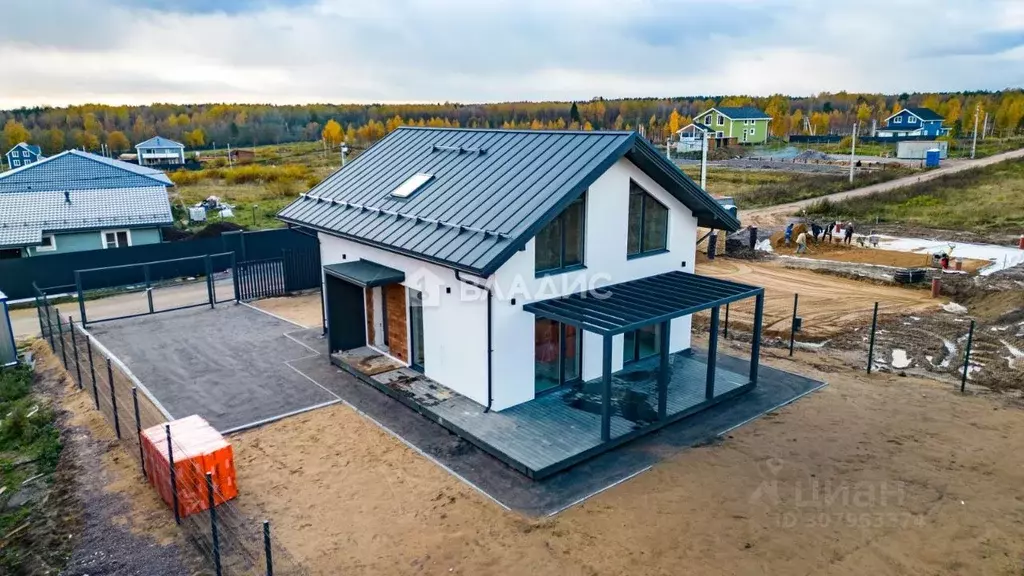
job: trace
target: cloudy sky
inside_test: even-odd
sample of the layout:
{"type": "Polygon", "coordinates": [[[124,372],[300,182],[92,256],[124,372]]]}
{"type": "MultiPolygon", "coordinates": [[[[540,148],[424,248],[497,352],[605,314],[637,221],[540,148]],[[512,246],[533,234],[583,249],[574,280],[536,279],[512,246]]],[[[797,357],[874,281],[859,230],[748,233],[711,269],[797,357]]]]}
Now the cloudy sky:
{"type": "Polygon", "coordinates": [[[0,108],[92,102],[140,104],[154,102],[467,102],[607,97],[785,93],[799,95],[838,90],[898,92],[988,89],[1024,86],[1024,0],[863,0],[845,3],[815,0],[0,0],[0,108]]]}

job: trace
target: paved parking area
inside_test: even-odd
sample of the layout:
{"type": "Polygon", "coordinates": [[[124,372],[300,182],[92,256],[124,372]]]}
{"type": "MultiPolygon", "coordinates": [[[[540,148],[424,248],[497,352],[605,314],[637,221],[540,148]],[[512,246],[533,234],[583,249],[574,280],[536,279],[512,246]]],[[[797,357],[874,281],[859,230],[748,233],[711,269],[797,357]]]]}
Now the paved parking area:
{"type": "Polygon", "coordinates": [[[318,352],[287,335],[300,327],[244,305],[231,303],[219,305],[214,309],[197,308],[88,325],[88,330],[129,368],[171,414],[175,419],[198,413],[223,433],[234,431],[339,401],[336,395],[291,366],[291,362],[317,356],[318,352]]]}

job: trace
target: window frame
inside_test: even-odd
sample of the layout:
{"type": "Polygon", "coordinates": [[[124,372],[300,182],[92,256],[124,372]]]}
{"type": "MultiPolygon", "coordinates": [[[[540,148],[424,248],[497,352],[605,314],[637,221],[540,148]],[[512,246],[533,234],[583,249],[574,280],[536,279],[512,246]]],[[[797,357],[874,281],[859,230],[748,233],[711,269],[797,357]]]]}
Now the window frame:
{"type": "Polygon", "coordinates": [[[902,116],[897,116],[893,118],[893,123],[896,124],[901,124],[902,122],[902,116]]]}
{"type": "Polygon", "coordinates": [[[630,179],[630,185],[629,196],[632,196],[634,186],[640,191],[642,199],[640,220],[639,227],[640,231],[639,236],[639,250],[634,253],[630,253],[629,244],[629,212],[627,208],[627,225],[626,250],[627,260],[645,257],[669,252],[669,235],[671,215],[671,211],[667,205],[656,198],[645,188],[633,179],[630,179]],[[663,247],[650,249],[645,249],[644,235],[647,213],[647,198],[661,206],[665,211],[665,222],[664,243],[663,247]]]}
{"type": "Polygon", "coordinates": [[[103,249],[113,249],[132,246],[132,238],[130,229],[109,229],[100,231],[101,238],[101,242],[103,249]],[[123,232],[126,234],[126,245],[123,247],[117,239],[117,234],[123,232]],[[107,234],[115,234],[115,246],[108,246],[107,239],[107,234]]]}
{"type": "Polygon", "coordinates": [[[40,245],[35,247],[35,252],[52,252],[57,249],[57,245],[55,235],[51,234],[45,234],[40,238],[44,239],[49,238],[50,240],[50,245],[46,246],[40,245]]]}
{"type": "Polygon", "coordinates": [[[719,114],[717,117],[717,125],[720,126],[724,126],[725,124],[725,118],[723,115],[719,114]]]}
{"type": "Polygon", "coordinates": [[[908,116],[908,124],[917,124],[917,118],[913,116],[908,116]]]}
{"type": "Polygon", "coordinates": [[[587,198],[589,190],[585,190],[580,197],[575,199],[570,203],[553,219],[537,232],[534,238],[534,263],[535,277],[541,277],[585,269],[586,250],[587,211],[588,207],[587,198]],[[554,267],[542,269],[538,268],[537,256],[538,252],[537,239],[545,229],[556,222],[559,228],[559,265],[554,267]],[[577,204],[581,204],[580,243],[580,263],[565,264],[566,250],[566,239],[564,222],[569,209],[577,204]]]}

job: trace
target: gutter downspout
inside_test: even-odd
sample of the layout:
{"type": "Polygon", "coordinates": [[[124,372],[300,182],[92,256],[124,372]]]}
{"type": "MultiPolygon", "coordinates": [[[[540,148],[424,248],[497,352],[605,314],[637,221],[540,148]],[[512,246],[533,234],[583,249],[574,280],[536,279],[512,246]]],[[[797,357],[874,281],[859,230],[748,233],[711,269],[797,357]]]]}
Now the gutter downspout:
{"type": "Polygon", "coordinates": [[[487,292],[487,348],[488,352],[487,363],[487,404],[483,413],[488,413],[491,409],[493,401],[493,330],[492,311],[493,293],[490,287],[478,283],[461,277],[459,270],[455,270],[455,276],[456,280],[483,290],[487,292]]]}

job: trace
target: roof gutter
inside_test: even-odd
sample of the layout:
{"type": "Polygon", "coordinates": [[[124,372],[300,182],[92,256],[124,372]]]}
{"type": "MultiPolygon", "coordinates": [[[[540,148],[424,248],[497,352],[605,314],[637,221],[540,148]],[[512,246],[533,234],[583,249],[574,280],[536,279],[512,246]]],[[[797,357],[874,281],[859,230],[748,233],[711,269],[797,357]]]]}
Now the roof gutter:
{"type": "Polygon", "coordinates": [[[459,270],[455,270],[455,276],[457,280],[464,283],[486,291],[487,296],[487,402],[484,413],[488,413],[491,409],[493,401],[493,318],[492,311],[493,293],[490,287],[461,277],[459,270]]]}

